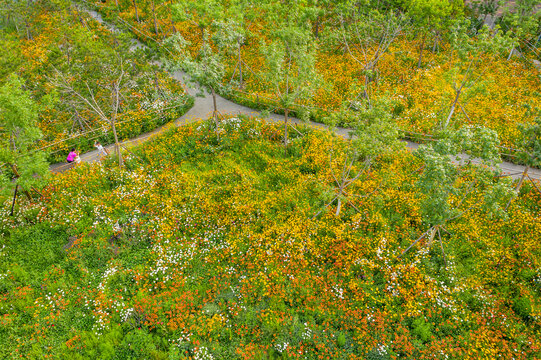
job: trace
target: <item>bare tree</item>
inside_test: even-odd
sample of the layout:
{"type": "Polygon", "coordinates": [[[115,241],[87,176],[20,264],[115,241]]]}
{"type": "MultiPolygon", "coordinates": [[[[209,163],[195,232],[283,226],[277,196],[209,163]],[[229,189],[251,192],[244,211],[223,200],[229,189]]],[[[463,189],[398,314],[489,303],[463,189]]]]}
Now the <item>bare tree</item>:
{"type": "MultiPolygon", "coordinates": [[[[340,122],[342,118],[355,119],[356,128],[353,133],[354,137],[348,141],[343,163],[339,174],[335,170],[336,166],[333,161],[331,151],[329,155],[329,164],[332,177],[335,196],[325,205],[325,209],[337,201],[337,206],[335,215],[339,217],[343,203],[348,204],[358,211],[353,202],[353,198],[366,198],[371,196],[384,184],[382,180],[373,190],[363,194],[354,194],[349,192],[348,188],[369,171],[373,162],[379,157],[402,148],[404,144],[399,140],[400,132],[393,123],[390,108],[391,104],[388,99],[378,99],[372,108],[354,112],[347,109],[332,115],[328,120],[332,123],[340,122]]],[[[324,210],[320,210],[314,217],[320,214],[324,210]]]]}
{"type": "Polygon", "coordinates": [[[508,47],[512,42],[508,36],[492,30],[485,26],[473,37],[469,32],[469,23],[457,23],[452,30],[451,52],[450,63],[451,67],[446,76],[446,80],[450,83],[453,89],[452,96],[452,100],[449,112],[445,121],[442,125],[443,129],[447,129],[455,112],[459,108],[468,119],[469,117],[461,103],[461,99],[474,97],[477,93],[483,90],[483,80],[485,72],[488,69],[487,62],[492,61],[497,54],[508,47]]]}
{"type": "MultiPolygon", "coordinates": [[[[370,167],[371,159],[366,159],[360,169],[356,170],[352,173],[353,168],[359,157],[358,151],[348,151],[346,153],[340,174],[336,174],[335,169],[334,171],[332,152],[329,152],[329,167],[335,184],[334,193],[332,200],[325,204],[324,209],[336,202],[337,206],[335,213],[335,216],[339,216],[342,208],[343,204],[349,205],[357,211],[360,211],[353,202],[353,197],[366,197],[371,194],[359,195],[352,194],[348,192],[347,188],[359,179],[370,167]]],[[[317,217],[323,210],[322,209],[311,218],[317,217]]]]}
{"type": "Polygon", "coordinates": [[[402,15],[398,15],[392,12],[385,14],[370,9],[366,14],[358,6],[353,6],[340,15],[340,37],[347,52],[354,61],[360,65],[364,76],[364,86],[350,106],[362,96],[366,99],[369,107],[372,107],[370,91],[370,84],[377,80],[378,65],[388,51],[390,46],[394,41],[398,37],[405,25],[405,20],[402,15]]]}
{"type": "Polygon", "coordinates": [[[157,22],[155,6],[155,4],[154,0],[152,0],[151,3],[152,7],[153,21],[154,31],[157,37],[159,34],[157,22]]]}
{"type": "Polygon", "coordinates": [[[135,9],[136,20],[139,24],[140,23],[139,14],[138,15],[138,10],[136,2],[136,0],[133,0],[134,9],[135,9]]]}
{"type": "Polygon", "coordinates": [[[426,145],[422,145],[415,151],[415,155],[423,161],[423,169],[416,184],[418,191],[422,196],[420,207],[422,216],[428,229],[415,240],[401,253],[400,257],[404,256],[411,248],[423,239],[428,239],[427,246],[431,246],[437,234],[445,263],[446,259],[441,232],[445,230],[446,224],[466,216],[471,211],[483,211],[494,216],[506,216],[502,206],[506,199],[512,197],[513,193],[509,179],[500,179],[500,170],[496,165],[501,161],[497,146],[499,142],[497,133],[482,126],[477,127],[464,127],[455,132],[448,134],[436,142],[426,145]],[[457,155],[465,152],[470,156],[462,162],[456,163],[457,155]],[[475,164],[472,159],[478,159],[481,164],[475,164]]]}
{"type": "MultiPolygon", "coordinates": [[[[528,124],[518,125],[521,132],[521,136],[520,143],[522,148],[519,157],[526,165],[520,179],[516,186],[515,190],[517,197],[525,180],[529,180],[536,190],[541,193],[541,189],[536,184],[528,174],[531,167],[539,167],[541,164],[541,113],[532,124],[528,124]]],[[[510,199],[505,208],[507,210],[513,199],[510,199]]]]}
{"type": "Polygon", "coordinates": [[[123,98],[122,91],[129,88],[127,81],[124,81],[124,62],[120,61],[116,76],[108,85],[103,87],[107,94],[98,99],[95,92],[85,80],[83,83],[85,85],[79,88],[64,74],[57,70],[56,77],[51,81],[61,91],[71,97],[68,100],[75,109],[87,109],[91,111],[110,126],[113,132],[115,143],[115,150],[117,154],[119,166],[122,167],[123,163],[116,127],[116,123],[121,103],[121,98],[123,98]]]}

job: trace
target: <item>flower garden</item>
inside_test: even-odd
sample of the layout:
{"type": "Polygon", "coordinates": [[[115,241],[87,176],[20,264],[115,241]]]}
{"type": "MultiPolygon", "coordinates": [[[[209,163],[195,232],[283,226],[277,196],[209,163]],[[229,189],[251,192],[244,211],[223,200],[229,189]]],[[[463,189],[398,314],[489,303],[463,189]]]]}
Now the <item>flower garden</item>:
{"type": "Polygon", "coordinates": [[[0,62],[5,65],[0,73],[0,84],[14,74],[21,78],[40,109],[38,126],[44,136],[33,147],[44,149],[50,162],[63,162],[70,148],[75,147],[81,152],[92,150],[95,139],[106,145],[114,141],[110,123],[101,118],[90,106],[81,106],[71,94],[62,93],[55,83],[60,74],[70,82],[82,86],[83,90],[89,89],[100,106],[110,96],[105,90],[116,78],[111,68],[117,67],[118,59],[123,59],[127,69],[124,84],[130,84],[123,91],[116,120],[119,139],[127,139],[149,131],[179,117],[191,108],[193,100],[185,91],[184,86],[170,77],[168,73],[149,63],[146,55],[129,51],[129,40],[125,35],[113,33],[86,14],[69,5],[59,3],[50,8],[37,6],[29,16],[30,38],[21,39],[13,25],[5,27],[0,38],[0,47],[10,50],[0,55],[0,62]]]}
{"type": "Polygon", "coordinates": [[[2,3],[0,13],[0,61],[0,358],[13,359],[378,359],[541,359],[541,185],[529,169],[541,166],[541,93],[539,68],[541,18],[532,1],[514,1],[515,9],[503,9],[493,29],[481,26],[491,10],[454,0],[312,1],[132,0],[44,1],[2,3]],[[107,156],[94,163],[73,164],[68,172],[50,174],[49,162],[64,161],[68,148],[89,151],[95,140],[108,144],[163,127],[142,145],[123,146],[122,156],[107,156]],[[178,126],[166,124],[187,112],[195,101],[167,71],[184,71],[188,82],[213,96],[214,116],[178,126]],[[219,113],[216,93],[249,107],[286,114],[279,125],[260,118],[219,113]],[[497,169],[502,157],[525,164],[517,182],[497,169]],[[289,115],[351,129],[334,131],[287,120],[289,115]],[[86,13],[90,6],[117,28],[112,32],[86,13]],[[409,151],[400,137],[407,137],[423,143],[409,151]],[[133,35],[149,47],[134,47],[133,35]]]}
{"type": "MultiPolygon", "coordinates": [[[[405,25],[400,33],[378,60],[369,88],[374,101],[386,99],[392,102],[395,122],[411,139],[420,140],[427,135],[438,136],[447,117],[454,95],[453,86],[469,78],[464,72],[468,65],[457,60],[458,51],[451,44],[453,35],[445,36],[446,30],[440,30],[434,37],[430,35],[422,55],[422,66],[417,66],[419,55],[419,28],[413,25],[405,25]]],[[[533,59],[539,59],[539,48],[521,57],[508,57],[503,53],[483,54],[471,77],[479,79],[475,84],[468,84],[468,91],[450,123],[450,128],[457,129],[465,125],[483,125],[499,133],[502,147],[520,148],[519,125],[532,123],[539,114],[541,94],[539,90],[540,70],[531,64],[533,59]]],[[[371,58],[380,49],[374,46],[363,49],[356,47],[349,48],[341,41],[336,11],[340,7],[339,3],[314,5],[316,10],[326,14],[317,18],[321,30],[313,45],[316,50],[316,70],[322,81],[309,98],[297,101],[295,109],[301,112],[308,106],[312,120],[329,123],[329,113],[357,102],[367,75],[363,65],[353,59],[371,58]]],[[[224,85],[234,82],[234,86],[222,94],[248,106],[282,112],[276,94],[264,74],[267,68],[261,46],[271,41],[267,3],[256,6],[246,6],[246,13],[241,18],[243,39],[240,54],[234,52],[224,57],[225,74],[224,85]],[[238,87],[239,75],[237,69],[240,57],[244,67],[242,89],[238,87]]],[[[134,35],[156,47],[167,36],[178,33],[188,40],[194,52],[201,44],[201,27],[212,28],[212,16],[239,17],[236,13],[227,14],[228,8],[219,1],[209,1],[199,7],[188,7],[193,14],[188,21],[177,14],[181,11],[169,2],[155,2],[155,8],[143,1],[136,10],[131,3],[109,1],[82,2],[86,6],[94,6],[111,21],[121,19],[121,24],[128,24],[134,35]],[[213,6],[218,10],[208,10],[213,6]]],[[[460,10],[472,20],[477,16],[466,8],[460,10]]],[[[340,122],[341,126],[355,126],[355,123],[340,122]]],[[[229,6],[242,6],[242,1],[236,1],[229,6]]],[[[468,61],[476,57],[471,53],[467,57],[468,61]]],[[[214,20],[219,23],[225,19],[214,20]]]]}
{"type": "MultiPolygon", "coordinates": [[[[427,229],[420,209],[424,196],[418,189],[420,158],[405,150],[377,157],[371,167],[348,189],[354,199],[335,217],[335,206],[325,207],[334,192],[333,173],[340,170],[348,148],[347,141],[316,129],[300,127],[291,133],[289,146],[284,150],[281,127],[258,119],[234,118],[223,121],[217,131],[209,131],[213,123],[201,122],[166,131],[142,147],[131,149],[121,170],[110,160],[104,163],[82,164],[68,173],[55,175],[38,200],[19,199],[13,218],[3,206],[0,218],[0,358],[145,359],[449,359],[533,359],[541,356],[541,244],[539,240],[541,195],[526,183],[504,216],[493,216],[479,207],[448,223],[443,237],[444,259],[437,243],[420,242],[402,257],[402,252],[427,229]]],[[[471,204],[454,204],[463,211],[471,204]]],[[[355,162],[353,172],[364,164],[355,162]]]]}

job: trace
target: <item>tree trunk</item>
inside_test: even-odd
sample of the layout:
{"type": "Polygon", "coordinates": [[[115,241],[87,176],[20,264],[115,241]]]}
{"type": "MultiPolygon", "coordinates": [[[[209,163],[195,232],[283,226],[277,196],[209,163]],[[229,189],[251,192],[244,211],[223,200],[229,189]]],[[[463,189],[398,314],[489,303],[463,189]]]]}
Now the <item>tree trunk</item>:
{"type": "MultiPolygon", "coordinates": [[[[17,166],[14,164],[10,164],[10,166],[15,176],[15,179],[17,179],[21,176],[20,175],[18,171],[17,166]]],[[[30,194],[27,190],[23,190],[23,191],[29,200],[31,200],[31,198],[30,194]]]]}
{"type": "Polygon", "coordinates": [[[365,87],[363,91],[363,95],[366,99],[368,103],[370,109],[372,108],[371,104],[370,97],[368,90],[368,87],[371,80],[369,75],[367,73],[365,76],[365,87]]]}
{"type": "Polygon", "coordinates": [[[288,116],[289,110],[287,109],[285,109],[284,120],[284,147],[287,147],[288,143],[288,116]]]}
{"type": "Polygon", "coordinates": [[[115,142],[115,147],[118,157],[119,167],[121,167],[123,166],[123,162],[118,139],[115,122],[114,120],[110,122],[112,123],[111,124],[114,136],[115,142]]]}
{"type": "Polygon", "coordinates": [[[173,0],[171,0],[170,2],[169,13],[170,11],[171,24],[173,31],[174,34],[176,34],[177,30],[174,24],[174,22],[171,9],[173,4],[173,0]]]}
{"type": "Polygon", "coordinates": [[[455,98],[451,107],[451,109],[449,114],[446,120],[444,128],[447,128],[454,113],[456,109],[456,105],[459,99],[461,93],[462,85],[461,88],[457,90],[455,98]]]}
{"type": "Polygon", "coordinates": [[[514,45],[511,49],[507,59],[508,62],[510,60],[513,54],[515,47],[514,49],[514,45]]]}
{"type": "Polygon", "coordinates": [[[320,20],[320,16],[318,15],[316,19],[315,26],[315,31],[314,35],[317,40],[319,37],[319,32],[320,20]]]}
{"type": "Polygon", "coordinates": [[[85,129],[83,124],[79,115],[76,115],[76,118],[81,128],[81,131],[84,131],[85,129]]]}
{"type": "Polygon", "coordinates": [[[216,95],[215,91],[213,87],[211,87],[211,91],[213,99],[213,118],[216,126],[216,130],[218,130],[218,123],[217,108],[217,104],[216,95]]]}
{"type": "Polygon", "coordinates": [[[437,31],[434,38],[433,48],[432,46],[432,52],[435,53],[438,46],[439,40],[439,34],[437,31]]]}
{"type": "Polygon", "coordinates": [[[452,116],[454,113],[456,106],[456,102],[454,102],[452,106],[449,114],[447,119],[446,120],[444,128],[447,128],[450,121],[452,117],[452,116]]]}
{"type": "Polygon", "coordinates": [[[206,40],[204,34],[205,36],[204,30],[205,32],[205,27],[201,26],[199,26],[200,31],[201,35],[202,42],[201,44],[201,48],[205,48],[204,47],[206,44],[206,40]]]}
{"type": "Polygon", "coordinates": [[[154,76],[155,88],[156,92],[162,95],[162,97],[164,92],[159,83],[159,80],[158,75],[156,71],[154,71],[154,76]]]}
{"type": "Polygon", "coordinates": [[[341,199],[342,198],[338,197],[337,202],[337,207],[335,215],[336,216],[338,217],[340,213],[341,209],[341,199]]]}
{"type": "Polygon", "coordinates": [[[156,15],[155,10],[155,5],[154,0],[152,0],[152,8],[153,16],[154,28],[156,36],[158,36],[158,31],[156,15]]]}
{"type": "Polygon", "coordinates": [[[136,0],[133,0],[133,2],[135,10],[136,20],[139,24],[140,21],[139,18],[138,11],[136,3],[136,0]]]}
{"type": "Polygon", "coordinates": [[[435,236],[437,231],[437,225],[430,230],[430,232],[427,245],[429,247],[431,247],[435,236]]]}
{"type": "Polygon", "coordinates": [[[13,216],[14,214],[14,208],[16,201],[18,190],[19,185],[17,183],[15,189],[13,199],[10,214],[10,216],[13,216]]]}
{"type": "Polygon", "coordinates": [[[447,267],[447,264],[446,257],[443,245],[443,242],[441,237],[441,233],[439,227],[438,228],[437,232],[438,234],[439,240],[444,262],[444,266],[447,267]]]}
{"type": "Polygon", "coordinates": [[[241,48],[242,45],[239,39],[238,42],[238,55],[239,71],[239,75],[240,79],[239,83],[239,87],[242,91],[243,87],[243,78],[242,67],[241,48]]]}
{"type": "MultiPolygon", "coordinates": [[[[517,196],[522,186],[524,181],[527,176],[530,167],[531,166],[527,165],[515,189],[516,193],[517,191],[517,196]]],[[[508,202],[505,208],[506,212],[513,199],[512,197],[508,202]]]]}
{"type": "Polygon", "coordinates": [[[70,54],[70,49],[69,42],[65,40],[64,43],[64,45],[66,49],[67,62],[68,68],[71,68],[71,64],[70,59],[71,61],[70,54]]]}
{"type": "Polygon", "coordinates": [[[427,35],[427,31],[426,30],[423,36],[422,41],[420,45],[420,50],[417,67],[418,69],[421,68],[422,62],[423,52],[426,39],[427,35]]]}
{"type": "Polygon", "coordinates": [[[25,18],[25,22],[26,34],[27,40],[31,40],[33,39],[32,35],[30,31],[30,27],[27,20],[25,18]]]}

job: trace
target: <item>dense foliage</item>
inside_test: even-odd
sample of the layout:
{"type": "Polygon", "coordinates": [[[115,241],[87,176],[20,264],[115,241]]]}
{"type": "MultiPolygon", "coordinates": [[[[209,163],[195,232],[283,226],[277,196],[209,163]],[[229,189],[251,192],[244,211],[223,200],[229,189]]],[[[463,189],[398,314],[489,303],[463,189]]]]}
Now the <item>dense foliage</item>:
{"type": "MultiPolygon", "coordinates": [[[[255,358],[332,358],[373,359],[408,358],[531,359],[541,355],[541,277],[540,268],[541,195],[526,185],[505,214],[496,214],[476,204],[488,186],[496,186],[505,180],[496,178],[481,188],[473,187],[463,202],[451,191],[445,204],[466,214],[447,222],[442,244],[446,253],[446,265],[438,243],[430,246],[427,238],[402,257],[401,253],[433,223],[422,215],[428,197],[418,188],[427,182],[419,167],[425,160],[404,150],[374,157],[369,168],[348,188],[349,202],[336,217],[335,206],[325,207],[336,191],[333,174],[339,174],[351,145],[329,133],[306,128],[291,131],[290,144],[284,154],[281,126],[254,120],[232,118],[222,122],[216,132],[212,122],[172,129],[132,152],[121,170],[110,163],[82,164],[69,173],[55,175],[40,200],[22,200],[11,218],[3,206],[0,227],[0,356],[4,358],[196,359],[255,358]]],[[[450,186],[459,188],[483,169],[466,164],[450,186]]],[[[353,165],[352,174],[366,165],[360,157],[353,165]]]]}

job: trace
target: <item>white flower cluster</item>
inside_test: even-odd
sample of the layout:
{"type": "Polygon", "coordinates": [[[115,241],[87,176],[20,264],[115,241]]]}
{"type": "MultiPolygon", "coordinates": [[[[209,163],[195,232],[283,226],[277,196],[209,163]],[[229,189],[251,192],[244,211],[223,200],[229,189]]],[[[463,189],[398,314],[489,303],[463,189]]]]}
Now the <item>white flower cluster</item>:
{"type": "Polygon", "coordinates": [[[288,342],[283,342],[285,343],[278,343],[275,345],[275,349],[279,352],[281,353],[285,351],[288,348],[289,344],[288,342]]]}
{"type": "Polygon", "coordinates": [[[402,275],[401,271],[398,270],[394,271],[390,274],[390,279],[387,283],[386,288],[387,292],[391,294],[392,296],[396,297],[400,295],[399,288],[401,286],[400,282],[401,282],[402,275]]]}
{"type": "Polygon", "coordinates": [[[344,299],[344,289],[338,286],[339,285],[335,285],[332,287],[332,291],[335,296],[341,299],[344,299]]]}
{"type": "Polygon", "coordinates": [[[229,126],[235,130],[236,130],[240,129],[240,125],[241,127],[242,120],[236,117],[232,117],[230,118],[222,120],[220,124],[222,127],[229,126]]]}
{"type": "Polygon", "coordinates": [[[365,107],[365,106],[362,102],[358,101],[352,101],[350,105],[353,110],[359,111],[364,109],[365,107]]]}
{"type": "Polygon", "coordinates": [[[209,348],[203,347],[201,347],[197,349],[194,354],[194,360],[212,360],[215,358],[214,357],[208,349],[209,348]]]}
{"type": "Polygon", "coordinates": [[[115,223],[115,224],[112,225],[112,229],[114,233],[118,233],[122,231],[122,229],[119,224],[118,219],[115,223]]]}
{"type": "Polygon", "coordinates": [[[382,344],[378,344],[375,349],[378,354],[383,356],[386,355],[387,355],[388,349],[388,347],[386,345],[382,344]]]}
{"type": "Polygon", "coordinates": [[[107,312],[99,309],[95,311],[94,316],[96,321],[95,322],[93,328],[93,330],[96,336],[99,336],[103,334],[103,333],[107,328],[108,327],[106,319],[110,316],[107,312]]]}
{"type": "Polygon", "coordinates": [[[303,340],[307,340],[312,338],[313,332],[308,325],[308,323],[304,323],[305,328],[302,334],[302,338],[303,340]]]}
{"type": "Polygon", "coordinates": [[[180,348],[183,343],[189,343],[191,338],[192,334],[186,330],[182,330],[182,331],[179,338],[177,339],[171,339],[170,341],[172,345],[175,345],[180,348]]]}
{"type": "Polygon", "coordinates": [[[255,138],[259,138],[261,135],[260,131],[259,131],[254,128],[250,128],[247,133],[252,139],[255,138]]]}
{"type": "Polygon", "coordinates": [[[107,282],[108,278],[117,272],[117,268],[115,267],[111,267],[105,271],[102,277],[102,280],[98,286],[98,289],[103,290],[105,289],[105,285],[107,282]]]}
{"type": "MultiPolygon", "coordinates": [[[[44,305],[48,305],[52,311],[57,311],[60,305],[60,301],[65,297],[65,292],[61,289],[57,291],[59,292],[53,293],[48,292],[50,293],[45,294],[45,298],[46,304],[44,305]]],[[[40,306],[44,307],[43,305],[40,306]]]]}
{"type": "Polygon", "coordinates": [[[124,309],[121,309],[120,312],[120,317],[122,322],[126,322],[130,316],[134,313],[134,309],[132,308],[128,308],[124,309]]]}
{"type": "Polygon", "coordinates": [[[537,271],[536,275],[533,279],[534,284],[541,289],[541,268],[538,268],[537,271]]]}
{"type": "Polygon", "coordinates": [[[164,101],[160,99],[156,99],[152,101],[146,100],[140,102],[141,109],[145,110],[147,109],[160,110],[166,107],[167,103],[164,101]]]}

